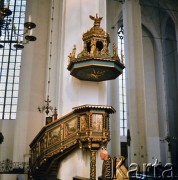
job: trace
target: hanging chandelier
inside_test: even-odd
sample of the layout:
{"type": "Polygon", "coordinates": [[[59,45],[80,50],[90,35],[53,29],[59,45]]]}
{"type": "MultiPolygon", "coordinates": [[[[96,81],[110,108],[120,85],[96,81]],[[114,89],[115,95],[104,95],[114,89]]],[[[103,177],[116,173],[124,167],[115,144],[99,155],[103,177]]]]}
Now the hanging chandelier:
{"type": "Polygon", "coordinates": [[[17,0],[12,1],[11,5],[10,2],[10,0],[4,1],[6,0],[0,0],[0,48],[4,48],[5,44],[9,43],[11,49],[13,46],[15,50],[22,49],[23,49],[25,44],[29,43],[31,41],[36,41],[36,37],[34,36],[33,35],[33,30],[36,26],[36,24],[32,22],[31,21],[31,16],[29,16],[28,21],[23,24],[23,28],[21,25],[21,21],[20,19],[22,15],[21,8],[20,9],[18,4],[18,7],[17,5],[17,0]],[[17,7],[19,8],[17,11],[16,7],[17,7]],[[15,14],[18,13],[17,15],[15,14]]]}

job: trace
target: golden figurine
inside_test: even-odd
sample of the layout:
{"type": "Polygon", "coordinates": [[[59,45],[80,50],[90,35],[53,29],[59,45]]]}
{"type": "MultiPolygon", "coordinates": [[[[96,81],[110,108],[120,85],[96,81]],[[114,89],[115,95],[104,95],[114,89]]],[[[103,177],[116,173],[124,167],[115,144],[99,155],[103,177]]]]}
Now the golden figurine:
{"type": "Polygon", "coordinates": [[[101,55],[103,55],[107,56],[108,54],[108,50],[106,41],[104,41],[103,44],[103,49],[101,51],[101,55]]]}
{"type": "Polygon", "coordinates": [[[70,64],[71,60],[71,52],[68,56],[68,66],[70,64]]]}
{"type": "Polygon", "coordinates": [[[93,57],[95,52],[96,46],[96,44],[95,39],[92,39],[91,41],[91,45],[90,56],[93,57]]]}
{"type": "Polygon", "coordinates": [[[74,45],[71,55],[72,58],[75,58],[76,52],[76,45],[74,45]]]}
{"type": "Polygon", "coordinates": [[[96,17],[90,15],[90,17],[89,15],[90,19],[94,20],[94,26],[97,27],[95,26],[100,26],[100,23],[102,19],[102,17],[98,17],[97,13],[96,16],[96,17]]]}
{"type": "Polygon", "coordinates": [[[121,62],[117,52],[117,49],[115,44],[113,44],[113,59],[117,60],[117,61],[121,62]]]}

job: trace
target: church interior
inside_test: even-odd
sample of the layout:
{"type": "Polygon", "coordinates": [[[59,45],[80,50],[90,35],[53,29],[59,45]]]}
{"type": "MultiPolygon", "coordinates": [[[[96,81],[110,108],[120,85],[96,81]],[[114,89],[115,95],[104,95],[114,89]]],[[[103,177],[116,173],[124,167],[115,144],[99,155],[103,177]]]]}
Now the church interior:
{"type": "Polygon", "coordinates": [[[0,0],[0,7],[0,180],[97,180],[102,179],[103,162],[99,152],[104,148],[108,153],[112,160],[108,173],[110,179],[148,179],[167,179],[178,179],[178,0],[172,0],[29,0],[0,0]],[[124,158],[123,164],[127,170],[126,177],[116,176],[115,159],[124,158]]]}

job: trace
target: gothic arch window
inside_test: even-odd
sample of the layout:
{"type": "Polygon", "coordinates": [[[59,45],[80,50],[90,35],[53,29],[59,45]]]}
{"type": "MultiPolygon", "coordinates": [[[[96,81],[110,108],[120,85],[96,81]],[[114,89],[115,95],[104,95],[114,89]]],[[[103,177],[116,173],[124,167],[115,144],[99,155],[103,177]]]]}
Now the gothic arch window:
{"type": "MultiPolygon", "coordinates": [[[[0,49],[0,119],[16,119],[16,114],[18,98],[19,82],[20,73],[21,59],[21,55],[22,51],[20,50],[14,50],[12,41],[17,41],[17,39],[13,37],[13,35],[11,31],[8,32],[10,33],[3,33],[2,31],[2,34],[0,38],[0,44],[4,46],[5,47],[0,49]],[[8,39],[12,42],[8,43],[7,44],[7,37],[8,35],[8,39]]],[[[25,17],[26,1],[27,0],[11,0],[9,5],[9,9],[12,11],[12,15],[6,18],[5,17],[5,21],[9,21],[9,24],[13,22],[17,33],[22,34],[24,30],[24,25],[23,27],[25,17]]],[[[4,4],[8,3],[4,0],[4,4]]]]}

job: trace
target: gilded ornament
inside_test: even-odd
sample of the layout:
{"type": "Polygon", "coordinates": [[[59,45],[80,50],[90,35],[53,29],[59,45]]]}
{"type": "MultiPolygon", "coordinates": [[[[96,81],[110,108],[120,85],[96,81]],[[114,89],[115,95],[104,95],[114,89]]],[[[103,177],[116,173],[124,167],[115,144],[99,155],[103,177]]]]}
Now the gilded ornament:
{"type": "Polygon", "coordinates": [[[87,104],[89,105],[85,105],[74,107],[72,112],[68,114],[53,122],[41,130],[37,136],[34,139],[30,145],[32,157],[31,160],[31,165],[30,170],[34,176],[40,172],[35,168],[37,167],[44,171],[43,167],[47,167],[52,168],[52,164],[47,164],[49,158],[57,163],[58,158],[56,157],[65,155],[67,151],[76,147],[76,144],[79,148],[91,150],[90,180],[96,180],[96,152],[102,145],[107,143],[110,139],[104,135],[110,131],[106,131],[103,124],[108,122],[110,118],[103,118],[111,113],[114,113],[115,111],[111,106],[97,105],[91,105],[87,104]]]}
{"type": "Polygon", "coordinates": [[[103,30],[100,26],[102,18],[103,17],[99,17],[96,13],[96,16],[89,16],[94,22],[93,27],[85,33],[83,35],[83,48],[81,52],[77,55],[76,54],[76,46],[75,44],[72,50],[72,51],[68,56],[68,65],[67,69],[69,70],[71,75],[81,80],[94,81],[102,81],[114,79],[120,75],[125,67],[124,66],[120,60],[117,53],[117,49],[114,43],[113,48],[113,56],[110,55],[108,47],[109,47],[110,39],[109,34],[103,30]],[[97,72],[103,72],[101,73],[94,73],[97,72]],[[93,73],[93,69],[96,71],[93,73]]]}
{"type": "Polygon", "coordinates": [[[74,45],[71,55],[71,58],[75,58],[76,52],[76,45],[74,45]]]}
{"type": "Polygon", "coordinates": [[[97,79],[105,74],[105,71],[97,71],[94,69],[93,68],[93,72],[87,74],[88,77],[95,79],[97,79]]]}

